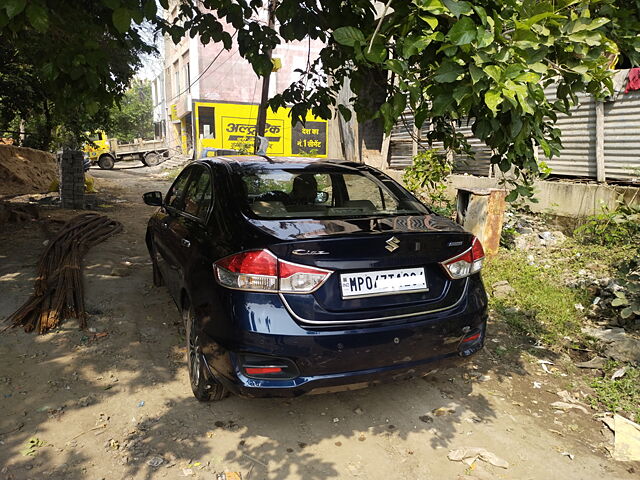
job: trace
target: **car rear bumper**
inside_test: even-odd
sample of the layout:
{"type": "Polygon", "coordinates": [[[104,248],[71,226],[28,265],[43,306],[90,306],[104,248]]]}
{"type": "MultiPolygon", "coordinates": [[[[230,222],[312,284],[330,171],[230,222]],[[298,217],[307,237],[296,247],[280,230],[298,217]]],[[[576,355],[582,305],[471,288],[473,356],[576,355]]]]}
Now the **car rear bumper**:
{"type": "Polygon", "coordinates": [[[249,316],[238,315],[240,304],[234,305],[234,328],[226,339],[215,340],[213,335],[204,335],[203,352],[211,373],[234,393],[251,397],[295,396],[361,388],[377,383],[426,374],[437,365],[445,363],[454,365],[482,348],[486,332],[486,301],[466,301],[449,311],[398,322],[327,330],[303,328],[290,315],[275,295],[265,302],[266,295],[245,295],[241,300],[245,308],[249,307],[249,316]],[[273,359],[275,364],[280,360],[296,365],[290,378],[256,378],[245,373],[246,356],[256,355],[273,359]],[[468,342],[462,341],[474,335],[478,337],[468,342]]]}

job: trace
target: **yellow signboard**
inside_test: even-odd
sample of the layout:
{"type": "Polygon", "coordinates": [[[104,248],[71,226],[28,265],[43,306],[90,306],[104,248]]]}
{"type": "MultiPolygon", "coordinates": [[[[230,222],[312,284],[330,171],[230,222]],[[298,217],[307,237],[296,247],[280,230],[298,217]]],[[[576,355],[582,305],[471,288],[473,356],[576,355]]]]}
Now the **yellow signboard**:
{"type": "MultiPolygon", "coordinates": [[[[253,153],[258,110],[258,105],[215,102],[195,101],[194,106],[195,126],[194,130],[198,158],[203,148],[226,149],[234,150],[244,153],[253,153]]],[[[265,136],[269,140],[268,155],[275,156],[302,156],[327,157],[327,121],[308,114],[304,125],[298,124],[293,128],[291,124],[290,109],[281,107],[276,113],[268,109],[265,136]]]]}
{"type": "Polygon", "coordinates": [[[177,108],[177,104],[174,104],[170,105],[170,115],[171,121],[175,122],[180,121],[180,118],[178,117],[177,108]]]}

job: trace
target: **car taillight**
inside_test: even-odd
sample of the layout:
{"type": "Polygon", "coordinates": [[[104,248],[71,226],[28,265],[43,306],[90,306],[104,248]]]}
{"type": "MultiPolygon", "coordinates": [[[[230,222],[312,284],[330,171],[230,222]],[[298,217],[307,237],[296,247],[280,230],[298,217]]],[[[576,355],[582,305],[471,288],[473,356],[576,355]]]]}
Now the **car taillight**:
{"type": "Polygon", "coordinates": [[[308,293],[313,291],[323,284],[332,272],[315,268],[279,260],[279,291],[289,293],[308,293]]]}
{"type": "Polygon", "coordinates": [[[480,241],[475,237],[473,237],[471,248],[459,255],[441,263],[448,275],[453,279],[459,279],[464,278],[481,270],[483,262],[485,256],[483,248],[480,241]]]}
{"type": "Polygon", "coordinates": [[[272,253],[267,250],[255,250],[243,252],[227,257],[220,260],[214,264],[214,269],[218,282],[222,285],[230,288],[246,290],[269,291],[276,292],[278,287],[278,279],[277,275],[278,267],[278,259],[272,253]]]}
{"type": "Polygon", "coordinates": [[[266,249],[243,252],[224,258],[214,263],[216,278],[221,285],[231,288],[245,290],[272,292],[297,293],[309,293],[320,287],[330,275],[331,271],[301,265],[281,260],[266,249]]]}

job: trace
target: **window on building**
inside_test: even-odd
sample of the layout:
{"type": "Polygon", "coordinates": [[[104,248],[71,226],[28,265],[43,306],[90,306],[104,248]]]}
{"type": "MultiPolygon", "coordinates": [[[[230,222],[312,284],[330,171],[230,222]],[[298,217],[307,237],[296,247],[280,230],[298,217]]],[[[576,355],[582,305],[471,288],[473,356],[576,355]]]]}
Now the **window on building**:
{"type": "Polygon", "coordinates": [[[199,106],[198,109],[199,133],[199,139],[208,138],[215,138],[214,115],[214,107],[206,106],[199,106]]]}
{"type": "Polygon", "coordinates": [[[189,92],[191,91],[190,70],[190,65],[187,61],[185,64],[184,71],[185,83],[185,87],[189,92]]]}

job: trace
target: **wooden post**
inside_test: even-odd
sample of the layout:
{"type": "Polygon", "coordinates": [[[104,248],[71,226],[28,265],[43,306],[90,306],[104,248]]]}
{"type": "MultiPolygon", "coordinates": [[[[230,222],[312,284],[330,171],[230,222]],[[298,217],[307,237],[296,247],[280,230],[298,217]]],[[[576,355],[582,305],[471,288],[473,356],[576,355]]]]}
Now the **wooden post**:
{"type": "Polygon", "coordinates": [[[597,101],[595,105],[596,115],[596,176],[598,182],[606,182],[605,162],[604,145],[604,137],[605,133],[604,128],[605,117],[604,112],[604,103],[601,101],[597,101]]]}
{"type": "MultiPolygon", "coordinates": [[[[258,152],[259,144],[258,136],[264,136],[266,123],[267,109],[271,71],[263,78],[261,97],[261,101],[258,112],[256,131],[256,136],[254,144],[254,153],[258,152]]],[[[270,0],[268,6],[268,27],[274,30],[275,28],[275,12],[277,0],[270,0]]],[[[272,50],[268,49],[266,53],[270,61],[272,57],[272,50]]]]}

